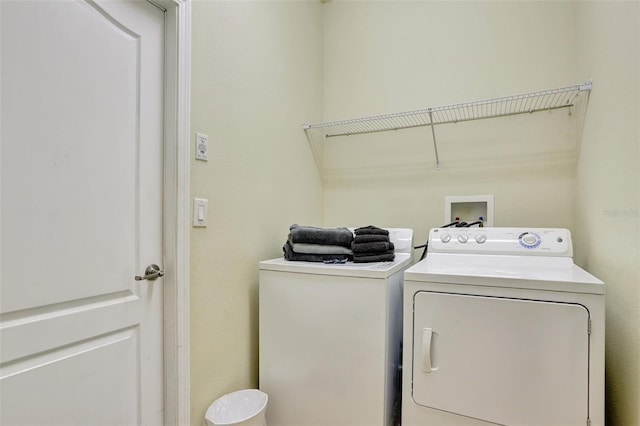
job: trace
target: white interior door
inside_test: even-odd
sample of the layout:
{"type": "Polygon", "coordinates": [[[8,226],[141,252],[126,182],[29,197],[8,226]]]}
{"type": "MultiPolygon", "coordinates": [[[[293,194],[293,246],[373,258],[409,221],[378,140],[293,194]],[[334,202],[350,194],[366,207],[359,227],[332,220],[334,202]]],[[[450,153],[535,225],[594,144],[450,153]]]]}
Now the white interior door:
{"type": "Polygon", "coordinates": [[[163,423],[162,311],[163,279],[136,281],[149,264],[163,265],[162,189],[164,12],[146,1],[0,1],[1,28],[1,144],[0,423],[4,425],[114,425],[163,423]]]}
{"type": "Polygon", "coordinates": [[[497,424],[511,425],[582,426],[587,424],[588,415],[589,338],[588,329],[589,313],[583,305],[575,304],[439,293],[421,291],[414,296],[413,376],[412,397],[416,404],[497,424]]]}

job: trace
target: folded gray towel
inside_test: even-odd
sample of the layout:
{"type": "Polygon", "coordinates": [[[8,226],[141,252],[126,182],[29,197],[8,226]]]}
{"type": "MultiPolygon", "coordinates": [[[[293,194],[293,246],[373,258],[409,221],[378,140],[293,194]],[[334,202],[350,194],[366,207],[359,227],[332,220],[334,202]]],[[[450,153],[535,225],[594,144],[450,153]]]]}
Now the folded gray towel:
{"type": "Polygon", "coordinates": [[[373,234],[378,235],[389,235],[389,231],[372,225],[371,225],[363,227],[357,228],[353,231],[357,235],[373,234]]]}
{"type": "Polygon", "coordinates": [[[333,245],[316,244],[304,243],[294,243],[290,241],[289,242],[294,252],[302,254],[341,254],[352,255],[353,251],[349,248],[343,246],[333,245]]]}
{"type": "Polygon", "coordinates": [[[330,245],[336,245],[350,248],[353,238],[353,234],[348,228],[322,228],[307,226],[300,226],[294,223],[290,228],[289,240],[294,243],[304,243],[330,245]]]}
{"type": "Polygon", "coordinates": [[[388,235],[368,234],[363,234],[359,235],[355,235],[353,243],[358,243],[379,242],[389,242],[390,240],[388,235]]]}
{"type": "Polygon", "coordinates": [[[344,254],[316,254],[298,253],[294,252],[288,240],[283,246],[284,258],[290,261],[322,262],[329,261],[342,261],[351,260],[353,256],[344,254]]]}
{"type": "Polygon", "coordinates": [[[354,255],[357,253],[368,253],[373,254],[382,253],[390,251],[392,252],[395,248],[393,242],[380,242],[358,243],[352,243],[352,248],[354,255]]]}

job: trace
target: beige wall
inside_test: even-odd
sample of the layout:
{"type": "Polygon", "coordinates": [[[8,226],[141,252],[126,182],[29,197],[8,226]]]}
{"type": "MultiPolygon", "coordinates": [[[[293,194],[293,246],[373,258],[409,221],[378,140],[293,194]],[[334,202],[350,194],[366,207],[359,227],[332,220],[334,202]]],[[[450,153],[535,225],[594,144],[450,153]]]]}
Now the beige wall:
{"type": "MultiPolygon", "coordinates": [[[[370,2],[332,1],[324,5],[325,46],[324,113],[327,121],[467,102],[583,83],[590,75],[577,75],[575,67],[575,6],[570,2],[370,2]]],[[[325,144],[324,162],[325,188],[324,195],[325,221],[328,225],[373,223],[382,226],[403,226],[415,229],[416,241],[423,242],[430,228],[444,224],[444,197],[448,195],[495,195],[495,226],[551,226],[573,228],[576,148],[580,115],[561,111],[439,126],[435,128],[441,167],[436,172],[431,130],[427,128],[335,138],[325,144]]]]}
{"type": "Polygon", "coordinates": [[[307,118],[321,114],[321,54],[322,48],[320,2],[236,2],[195,0],[192,9],[192,130],[208,134],[210,150],[208,162],[192,161],[192,196],[209,199],[209,224],[207,228],[193,228],[191,236],[191,341],[192,424],[202,424],[205,409],[214,399],[234,390],[257,386],[258,335],[257,312],[257,261],[279,256],[289,225],[297,221],[319,225],[321,221],[321,184],[301,126],[307,118]]]}
{"type": "Polygon", "coordinates": [[[638,2],[548,2],[350,1],[310,2],[264,1],[238,2],[193,1],[193,129],[210,135],[210,162],[193,162],[192,195],[210,199],[210,227],[192,231],[192,424],[200,424],[206,406],[216,397],[236,389],[257,385],[257,260],[278,256],[287,227],[294,222],[331,226],[372,224],[414,228],[417,242],[425,239],[429,228],[443,224],[444,195],[495,194],[496,226],[553,226],[570,228],[576,241],[576,261],[607,282],[607,362],[609,417],[617,425],[637,425],[640,379],[638,371],[639,243],[638,62],[638,2]],[[444,105],[581,83],[593,77],[595,86],[584,115],[585,101],[569,115],[566,110],[436,127],[441,169],[436,172],[430,129],[423,129],[332,139],[323,145],[321,179],[299,124],[444,105]]]}
{"type": "Polygon", "coordinates": [[[577,172],[578,177],[576,255],[576,261],[606,282],[606,359],[608,420],[610,425],[633,426],[640,424],[640,86],[640,2],[588,2],[580,3],[577,16],[578,52],[579,69],[593,78],[594,86],[589,103],[577,172]]]}

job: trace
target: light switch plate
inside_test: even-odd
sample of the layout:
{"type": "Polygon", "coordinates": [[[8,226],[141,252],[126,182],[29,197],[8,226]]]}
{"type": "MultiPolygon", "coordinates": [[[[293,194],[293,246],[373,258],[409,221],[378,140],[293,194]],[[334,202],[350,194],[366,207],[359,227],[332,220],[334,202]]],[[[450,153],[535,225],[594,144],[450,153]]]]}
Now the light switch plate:
{"type": "Polygon", "coordinates": [[[196,151],[195,158],[199,160],[208,161],[208,136],[204,134],[200,133],[196,133],[195,141],[196,143],[196,151]]]}
{"type": "Polygon", "coordinates": [[[193,227],[207,227],[208,211],[208,200],[206,199],[194,198],[193,209],[193,227]]]}

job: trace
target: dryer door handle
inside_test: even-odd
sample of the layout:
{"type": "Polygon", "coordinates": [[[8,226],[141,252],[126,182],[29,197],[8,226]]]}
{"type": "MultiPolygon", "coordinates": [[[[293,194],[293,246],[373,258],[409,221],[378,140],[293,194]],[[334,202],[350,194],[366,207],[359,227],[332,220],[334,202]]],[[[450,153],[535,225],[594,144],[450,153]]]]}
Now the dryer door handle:
{"type": "Polygon", "coordinates": [[[430,373],[437,370],[438,368],[432,366],[431,354],[432,348],[433,336],[435,332],[430,328],[424,328],[422,331],[422,342],[421,348],[422,370],[427,373],[430,373]]]}

